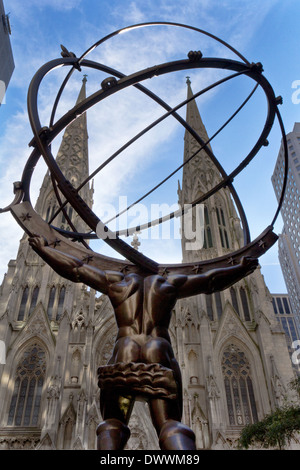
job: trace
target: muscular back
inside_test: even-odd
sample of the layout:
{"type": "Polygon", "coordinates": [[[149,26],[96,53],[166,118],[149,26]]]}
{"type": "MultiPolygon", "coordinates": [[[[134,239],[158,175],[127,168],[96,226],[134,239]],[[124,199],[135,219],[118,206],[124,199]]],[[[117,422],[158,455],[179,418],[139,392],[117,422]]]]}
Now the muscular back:
{"type": "Polygon", "coordinates": [[[159,336],[159,330],[167,330],[168,328],[171,316],[171,311],[175,304],[176,300],[176,288],[161,276],[155,275],[144,277],[134,274],[130,274],[117,281],[110,283],[107,294],[111,301],[114,308],[118,326],[120,330],[126,330],[128,336],[130,330],[132,334],[137,334],[152,335],[159,336]]]}

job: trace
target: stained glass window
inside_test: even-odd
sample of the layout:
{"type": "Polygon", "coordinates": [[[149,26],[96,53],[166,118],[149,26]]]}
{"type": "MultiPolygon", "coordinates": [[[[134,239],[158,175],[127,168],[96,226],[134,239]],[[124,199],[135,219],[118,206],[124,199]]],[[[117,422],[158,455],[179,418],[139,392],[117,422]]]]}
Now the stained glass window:
{"type": "Polygon", "coordinates": [[[67,221],[67,220],[65,215],[66,213],[70,220],[72,220],[73,210],[71,206],[67,207],[65,209],[65,213],[62,210],[62,222],[64,225],[67,221]]]}
{"type": "Polygon", "coordinates": [[[206,248],[211,248],[213,247],[212,234],[211,235],[210,220],[209,213],[207,208],[205,205],[204,210],[204,219],[205,223],[204,234],[204,243],[203,247],[206,248]]]}
{"type": "Polygon", "coordinates": [[[235,288],[231,287],[230,290],[231,297],[232,303],[232,305],[238,315],[240,315],[240,313],[238,303],[236,292],[235,288]]]}
{"type": "Polygon", "coordinates": [[[251,320],[249,308],[247,296],[245,289],[242,286],[240,289],[240,295],[243,308],[244,315],[244,319],[247,321],[249,321],[251,320]]]}
{"type": "Polygon", "coordinates": [[[37,426],[39,415],[41,399],[46,367],[45,352],[37,343],[28,348],[25,352],[17,367],[13,393],[10,406],[7,424],[13,426],[37,426]]]}
{"type": "Polygon", "coordinates": [[[28,301],[29,290],[28,286],[26,286],[23,291],[20,306],[17,320],[21,322],[24,318],[26,309],[27,299],[28,301]]]}
{"type": "Polygon", "coordinates": [[[55,298],[56,290],[57,289],[53,286],[50,290],[48,303],[47,312],[49,320],[52,320],[53,310],[55,298]]]}
{"type": "Polygon", "coordinates": [[[39,292],[39,287],[36,286],[33,291],[32,294],[30,307],[28,315],[30,316],[34,309],[36,305],[39,292]]]}
{"type": "Polygon", "coordinates": [[[229,421],[230,425],[235,426],[242,426],[259,421],[258,420],[257,411],[253,387],[250,364],[244,353],[236,345],[230,344],[223,353],[222,366],[229,421]]]}
{"type": "Polygon", "coordinates": [[[217,219],[219,227],[219,232],[220,236],[221,244],[223,248],[229,248],[229,243],[227,231],[226,223],[223,209],[221,207],[217,207],[216,209],[217,219]]]}
{"type": "Polygon", "coordinates": [[[216,309],[218,318],[220,319],[222,315],[223,311],[222,305],[222,301],[220,292],[216,292],[214,295],[215,297],[216,309]]]}
{"type": "Polygon", "coordinates": [[[59,320],[63,312],[63,307],[65,295],[65,288],[66,287],[62,286],[59,293],[58,306],[57,311],[56,320],[59,320]]]}
{"type": "Polygon", "coordinates": [[[48,208],[47,209],[46,214],[46,218],[45,216],[46,222],[52,221],[51,220],[54,215],[56,211],[56,209],[55,202],[50,199],[48,208]]]}
{"type": "Polygon", "coordinates": [[[212,296],[211,294],[207,294],[206,297],[206,302],[207,314],[210,320],[213,321],[213,311],[212,300],[212,296]]]}

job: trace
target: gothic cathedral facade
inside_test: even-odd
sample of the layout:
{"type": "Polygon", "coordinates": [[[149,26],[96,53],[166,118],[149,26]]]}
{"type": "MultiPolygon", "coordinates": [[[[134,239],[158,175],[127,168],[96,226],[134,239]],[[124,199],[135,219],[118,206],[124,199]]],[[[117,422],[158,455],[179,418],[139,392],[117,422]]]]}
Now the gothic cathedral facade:
{"type": "MultiPolygon", "coordinates": [[[[96,429],[101,420],[97,379],[97,366],[106,364],[110,356],[116,333],[113,310],[107,297],[87,288],[81,284],[75,284],[60,277],[33,252],[25,235],[21,240],[16,260],[10,260],[0,291],[0,338],[6,345],[5,363],[0,365],[0,449],[76,449],[96,449],[96,429]]],[[[175,307],[170,330],[171,339],[183,376],[183,421],[194,430],[198,449],[234,449],[242,426],[261,419],[283,400],[288,391],[288,384],[293,378],[293,371],[284,333],[274,315],[269,291],[258,268],[254,273],[225,291],[211,295],[204,294],[179,301],[175,307]]],[[[182,241],[184,263],[220,256],[239,248],[243,244],[241,227],[230,193],[224,188],[204,203],[204,247],[200,250],[186,250],[186,239],[182,241]]],[[[88,174],[88,140],[86,116],[82,115],[69,125],[64,134],[56,160],[72,183],[81,182],[88,174]]],[[[183,205],[204,193],[219,181],[220,175],[203,150],[184,167],[182,184],[178,191],[179,203],[183,205]]],[[[127,445],[128,449],[160,449],[146,403],[136,402],[130,421],[131,436],[127,445]]],[[[63,228],[75,225],[78,229],[84,230],[68,205],[62,214],[56,215],[56,200],[49,173],[45,175],[35,209],[49,222],[53,220],[63,228]]],[[[195,101],[191,101],[187,107],[187,121],[206,142],[208,138],[195,101]]],[[[197,149],[197,142],[186,131],[184,147],[184,160],[188,159],[197,149]]],[[[93,203],[93,188],[85,186],[82,195],[91,207],[93,203]]],[[[78,100],[85,98],[86,81],[84,77],[78,100]]],[[[188,79],[188,97],[193,93],[188,79]]]]}

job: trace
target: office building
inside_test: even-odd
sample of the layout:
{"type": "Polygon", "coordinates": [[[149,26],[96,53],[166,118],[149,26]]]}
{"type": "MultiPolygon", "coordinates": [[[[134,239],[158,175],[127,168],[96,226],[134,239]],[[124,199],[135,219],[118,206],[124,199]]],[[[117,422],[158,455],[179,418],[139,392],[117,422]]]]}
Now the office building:
{"type": "MultiPolygon", "coordinates": [[[[298,332],[300,332],[300,201],[299,197],[300,191],[300,123],[295,123],[293,131],[287,134],[288,156],[288,161],[289,165],[287,183],[283,204],[281,209],[281,213],[284,225],[283,230],[278,243],[279,253],[279,259],[296,322],[298,332]]],[[[279,200],[283,184],[285,167],[283,144],[281,144],[272,179],[274,189],[277,199],[279,200]]]]}
{"type": "Polygon", "coordinates": [[[9,15],[5,13],[3,1],[0,0],[0,61],[0,105],[5,103],[5,94],[13,72],[14,68],[15,68],[12,50],[10,40],[11,28],[9,19],[9,15]]]}

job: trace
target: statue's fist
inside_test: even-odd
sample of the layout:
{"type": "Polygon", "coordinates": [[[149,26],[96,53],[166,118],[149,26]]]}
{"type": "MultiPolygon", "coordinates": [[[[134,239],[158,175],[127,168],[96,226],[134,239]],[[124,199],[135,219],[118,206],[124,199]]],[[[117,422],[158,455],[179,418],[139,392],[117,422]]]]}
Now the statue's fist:
{"type": "Polygon", "coordinates": [[[257,258],[249,257],[246,256],[241,259],[241,265],[246,271],[250,273],[254,271],[257,268],[258,264],[258,260],[257,258]]]}
{"type": "Polygon", "coordinates": [[[48,245],[48,244],[47,240],[43,237],[36,235],[35,236],[29,237],[29,243],[31,247],[35,250],[40,251],[46,246],[48,245]]]}

